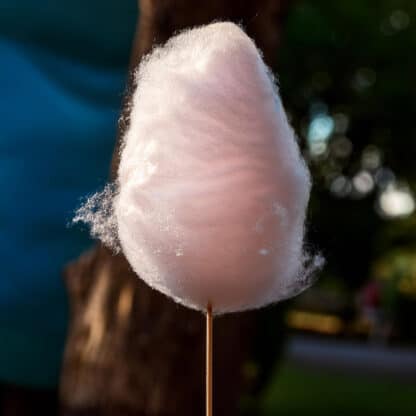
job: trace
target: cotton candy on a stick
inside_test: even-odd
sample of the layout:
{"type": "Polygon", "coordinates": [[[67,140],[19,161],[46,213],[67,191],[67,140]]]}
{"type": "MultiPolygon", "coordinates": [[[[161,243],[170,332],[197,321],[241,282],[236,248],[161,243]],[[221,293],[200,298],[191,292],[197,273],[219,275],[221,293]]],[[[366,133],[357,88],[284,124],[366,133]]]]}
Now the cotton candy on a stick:
{"type": "Polygon", "coordinates": [[[164,45],[153,50],[142,62],[136,72],[136,86],[131,103],[130,124],[123,140],[116,188],[109,205],[108,192],[94,213],[89,206],[78,214],[78,220],[87,214],[96,234],[107,242],[116,234],[122,250],[134,271],[152,287],[188,307],[204,311],[209,303],[216,314],[257,308],[297,294],[309,284],[312,269],[322,264],[320,257],[313,257],[304,251],[304,225],[311,184],[309,172],[302,158],[292,129],[289,124],[273,79],[253,41],[236,24],[225,22],[212,24],[183,32],[172,38],[164,45]]]}

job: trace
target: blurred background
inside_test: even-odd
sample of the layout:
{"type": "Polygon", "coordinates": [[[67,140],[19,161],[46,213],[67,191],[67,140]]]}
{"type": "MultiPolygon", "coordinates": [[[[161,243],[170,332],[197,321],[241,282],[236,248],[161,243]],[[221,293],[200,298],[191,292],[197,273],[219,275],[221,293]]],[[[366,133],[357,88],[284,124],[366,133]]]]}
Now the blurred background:
{"type": "MultiPolygon", "coordinates": [[[[297,298],[259,312],[254,346],[241,371],[249,388],[239,401],[240,415],[308,415],[416,415],[416,59],[416,2],[412,0],[302,0],[250,2],[249,25],[261,18],[267,4],[282,3],[281,39],[276,49],[278,77],[282,99],[315,179],[308,219],[308,243],[321,251],[328,261],[316,284],[297,298]]],[[[0,82],[2,129],[0,133],[2,167],[6,173],[1,182],[10,197],[2,202],[1,220],[4,275],[0,285],[0,415],[32,414],[37,405],[47,414],[56,414],[60,370],[68,319],[66,294],[59,276],[63,265],[92,244],[84,232],[66,226],[81,197],[105,184],[121,107],[138,10],[135,1],[88,4],[78,1],[61,8],[58,2],[47,2],[42,6],[28,0],[17,2],[0,0],[0,47],[2,63],[0,82]],[[19,159],[27,136],[35,139],[36,146],[19,159]],[[19,172],[39,160],[25,177],[19,172]],[[28,175],[35,185],[22,188],[28,175]],[[20,113],[22,101],[31,109],[20,113]],[[51,205],[41,192],[58,202],[51,205]],[[16,218],[25,218],[16,229],[16,218]]],[[[82,359],[107,360],[115,343],[111,325],[101,328],[97,306],[81,309],[88,292],[74,277],[68,285],[70,296],[79,298],[81,303],[72,302],[73,311],[93,321],[90,337],[111,333],[113,344],[88,344],[88,354],[78,357],[80,337],[70,337],[63,391],[67,401],[78,406],[87,397],[102,397],[102,389],[94,396],[79,380],[94,385],[94,380],[67,370],[82,364],[82,359]],[[76,395],[73,380],[80,384],[76,395]]],[[[174,7],[179,20],[155,17],[161,33],[182,25],[182,1],[174,7]]],[[[119,311],[130,310],[136,301],[130,290],[122,291],[119,303],[108,297],[119,311]]],[[[147,49],[139,41],[139,45],[134,49],[138,55],[147,49]]],[[[73,316],[72,331],[83,320],[73,316]]],[[[73,415],[99,414],[83,410],[73,415]]],[[[91,285],[94,294],[105,288],[91,285]]],[[[153,2],[164,8],[170,2],[153,2]]],[[[152,1],[141,2],[151,10],[152,1]]],[[[240,10],[239,1],[229,7],[240,10]]]]}
{"type": "Polygon", "coordinates": [[[316,285],[288,304],[284,320],[291,334],[283,360],[276,368],[276,374],[264,397],[264,414],[329,414],[412,415],[416,410],[416,239],[415,193],[416,185],[416,131],[414,121],[416,113],[416,62],[411,58],[416,46],[416,3],[412,1],[381,0],[376,2],[356,0],[332,2],[325,0],[297,1],[290,9],[279,58],[279,79],[283,99],[302,144],[314,177],[314,183],[309,220],[310,243],[320,248],[328,261],[316,285]]]}

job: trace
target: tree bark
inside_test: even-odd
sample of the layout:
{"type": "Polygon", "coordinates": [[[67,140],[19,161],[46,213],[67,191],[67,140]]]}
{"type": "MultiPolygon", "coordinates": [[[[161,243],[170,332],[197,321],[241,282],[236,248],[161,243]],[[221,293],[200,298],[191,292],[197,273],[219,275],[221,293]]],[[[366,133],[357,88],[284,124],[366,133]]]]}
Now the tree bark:
{"type": "MultiPolygon", "coordinates": [[[[176,415],[187,416],[202,415],[204,410],[204,317],[199,313],[183,308],[147,286],[136,276],[122,254],[115,255],[99,243],[93,250],[83,255],[66,269],[65,276],[70,301],[71,317],[61,379],[62,415],[176,415]]],[[[233,0],[197,2],[189,0],[141,0],[140,5],[140,19],[132,53],[132,67],[136,66],[140,59],[155,44],[163,42],[178,30],[218,20],[231,20],[242,24],[263,52],[267,63],[273,67],[280,39],[280,30],[286,13],[288,0],[237,1],[233,0]]],[[[236,414],[238,401],[245,384],[243,366],[249,355],[255,336],[256,312],[251,312],[216,318],[214,324],[214,415],[219,416],[231,416],[236,414]]],[[[129,93],[134,87],[131,79],[119,130],[120,139],[129,123],[129,93]]],[[[114,179],[118,164],[118,145],[116,145],[111,169],[114,179]]]]}

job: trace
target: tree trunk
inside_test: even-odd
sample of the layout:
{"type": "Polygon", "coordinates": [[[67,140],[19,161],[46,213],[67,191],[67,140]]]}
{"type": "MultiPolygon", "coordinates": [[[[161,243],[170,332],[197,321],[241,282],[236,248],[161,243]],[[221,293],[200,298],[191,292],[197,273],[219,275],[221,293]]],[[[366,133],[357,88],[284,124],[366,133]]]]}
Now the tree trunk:
{"type": "MultiPolygon", "coordinates": [[[[62,415],[174,415],[189,416],[202,415],[204,410],[204,317],[199,313],[183,308],[147,286],[133,272],[122,254],[114,255],[100,244],[67,267],[65,277],[70,299],[71,318],[61,380],[62,415]]],[[[237,1],[232,0],[197,2],[189,0],[141,0],[140,5],[140,19],[132,53],[132,67],[137,65],[140,59],[154,44],[163,42],[178,30],[218,20],[231,20],[242,24],[263,52],[266,62],[273,66],[280,38],[280,30],[286,11],[288,0],[237,1]]],[[[216,318],[214,324],[214,415],[233,416],[236,412],[239,398],[244,388],[243,366],[249,355],[254,339],[257,313],[251,312],[216,318]]],[[[128,93],[119,133],[120,138],[128,125],[129,98],[128,93]]],[[[113,178],[119,162],[116,145],[111,169],[113,178]]]]}

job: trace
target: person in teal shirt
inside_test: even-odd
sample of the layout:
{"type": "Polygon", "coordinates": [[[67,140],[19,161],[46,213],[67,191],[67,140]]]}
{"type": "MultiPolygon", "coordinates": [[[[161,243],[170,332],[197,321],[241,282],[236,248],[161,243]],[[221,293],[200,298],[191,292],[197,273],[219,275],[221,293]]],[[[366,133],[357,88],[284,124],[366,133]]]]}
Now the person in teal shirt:
{"type": "Polygon", "coordinates": [[[67,302],[61,274],[64,264],[76,257],[91,243],[86,234],[76,227],[68,228],[68,224],[83,195],[91,194],[107,180],[109,167],[126,78],[131,45],[137,20],[137,4],[135,0],[112,1],[108,0],[94,1],[74,0],[68,1],[0,0],[0,188],[2,192],[0,208],[0,252],[2,269],[0,281],[0,382],[2,386],[16,385],[31,389],[53,389],[57,386],[67,324],[67,302]]]}

